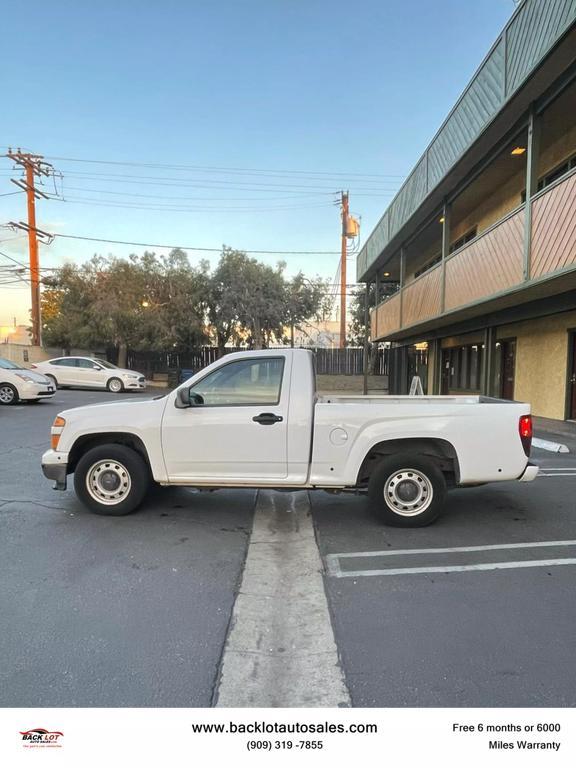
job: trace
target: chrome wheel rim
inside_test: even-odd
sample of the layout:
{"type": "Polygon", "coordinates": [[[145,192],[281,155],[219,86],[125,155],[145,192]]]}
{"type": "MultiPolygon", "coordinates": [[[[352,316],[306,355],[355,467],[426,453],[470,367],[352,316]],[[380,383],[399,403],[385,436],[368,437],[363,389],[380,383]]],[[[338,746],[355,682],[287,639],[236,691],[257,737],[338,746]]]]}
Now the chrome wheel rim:
{"type": "Polygon", "coordinates": [[[122,502],[129,494],[131,487],[131,480],[129,472],[124,465],[115,460],[106,459],[97,462],[91,466],[86,476],[86,488],[91,497],[100,504],[111,505],[116,505],[122,502]]]}
{"type": "Polygon", "coordinates": [[[388,477],[384,485],[384,500],[388,507],[393,510],[396,514],[407,517],[415,516],[423,513],[432,503],[433,495],[432,483],[424,473],[414,469],[407,468],[396,471],[388,477]]]}
{"type": "Polygon", "coordinates": [[[120,381],[116,379],[110,381],[109,386],[110,391],[114,392],[116,393],[121,391],[122,385],[120,381]]]}
{"type": "Polygon", "coordinates": [[[4,404],[10,404],[14,399],[14,393],[12,389],[8,386],[0,387],[0,402],[4,404]]]}

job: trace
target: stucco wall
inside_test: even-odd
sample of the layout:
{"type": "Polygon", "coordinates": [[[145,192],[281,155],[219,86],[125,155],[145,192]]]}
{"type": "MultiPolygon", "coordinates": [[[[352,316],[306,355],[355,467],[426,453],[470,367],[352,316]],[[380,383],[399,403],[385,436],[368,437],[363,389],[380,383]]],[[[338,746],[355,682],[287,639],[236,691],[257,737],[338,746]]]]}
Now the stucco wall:
{"type": "Polygon", "coordinates": [[[497,338],[517,338],[514,399],[531,403],[533,415],[549,418],[563,420],[565,416],[565,402],[568,354],[568,330],[576,327],[576,311],[500,327],[497,331],[497,338]]]}

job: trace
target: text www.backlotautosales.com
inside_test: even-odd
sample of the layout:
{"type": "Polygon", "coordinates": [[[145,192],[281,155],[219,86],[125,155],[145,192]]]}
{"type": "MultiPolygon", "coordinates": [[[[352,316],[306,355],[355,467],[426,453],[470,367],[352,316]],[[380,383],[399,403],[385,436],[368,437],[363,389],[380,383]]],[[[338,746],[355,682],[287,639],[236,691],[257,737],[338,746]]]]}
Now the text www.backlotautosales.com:
{"type": "Polygon", "coordinates": [[[320,750],[324,748],[324,742],[322,737],[340,734],[377,734],[378,726],[373,723],[346,723],[314,722],[307,723],[297,722],[286,723],[257,721],[241,723],[230,721],[226,723],[192,723],[192,731],[196,734],[232,734],[249,737],[245,744],[248,751],[255,750],[271,751],[276,750],[320,750]]]}

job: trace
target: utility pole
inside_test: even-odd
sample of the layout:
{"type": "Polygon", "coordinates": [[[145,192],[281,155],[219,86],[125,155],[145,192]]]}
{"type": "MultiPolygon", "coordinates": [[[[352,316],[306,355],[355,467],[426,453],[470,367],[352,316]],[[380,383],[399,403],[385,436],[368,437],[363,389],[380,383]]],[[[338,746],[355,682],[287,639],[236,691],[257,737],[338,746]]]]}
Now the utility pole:
{"type": "Polygon", "coordinates": [[[349,193],[341,191],[341,214],[342,222],[341,245],[340,284],[340,348],[346,347],[346,310],[347,254],[348,221],[349,213],[349,193]]]}
{"type": "Polygon", "coordinates": [[[14,228],[27,231],[29,243],[29,256],[31,280],[31,303],[32,345],[41,345],[40,297],[40,277],[38,243],[38,235],[50,239],[50,235],[36,228],[35,200],[41,198],[49,199],[47,195],[35,187],[35,177],[50,176],[53,171],[53,166],[43,161],[43,156],[23,152],[19,149],[15,152],[10,148],[6,156],[23,169],[25,175],[25,179],[10,179],[14,184],[26,192],[27,198],[27,210],[28,222],[10,223],[14,228]]]}

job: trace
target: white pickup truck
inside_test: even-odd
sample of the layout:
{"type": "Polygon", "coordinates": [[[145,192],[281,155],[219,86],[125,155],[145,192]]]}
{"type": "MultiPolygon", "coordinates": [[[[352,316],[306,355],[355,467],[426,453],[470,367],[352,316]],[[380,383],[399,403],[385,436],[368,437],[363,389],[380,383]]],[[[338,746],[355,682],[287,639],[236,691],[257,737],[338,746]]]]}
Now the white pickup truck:
{"type": "Polygon", "coordinates": [[[494,481],[533,480],[538,470],[529,461],[532,426],[529,405],[474,396],[319,396],[316,392],[313,354],[307,351],[282,349],[229,354],[202,370],[167,395],[151,399],[98,404],[64,411],[56,417],[52,429],[52,448],[41,457],[44,475],[55,481],[55,489],[66,490],[67,475],[73,473],[76,494],[91,511],[106,515],[125,515],[135,510],[142,502],[152,481],[162,485],[207,488],[234,487],[366,491],[372,508],[389,524],[406,527],[425,526],[438,517],[448,487],[472,486],[494,481]]]}

